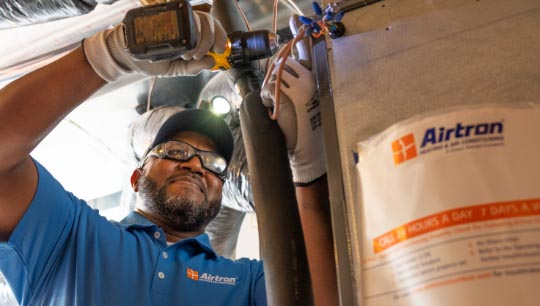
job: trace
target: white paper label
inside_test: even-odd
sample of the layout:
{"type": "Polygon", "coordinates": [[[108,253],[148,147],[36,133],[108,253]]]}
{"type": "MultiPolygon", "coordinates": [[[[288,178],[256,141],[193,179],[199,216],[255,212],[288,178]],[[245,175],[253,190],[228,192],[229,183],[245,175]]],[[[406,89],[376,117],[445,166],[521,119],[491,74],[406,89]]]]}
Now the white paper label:
{"type": "Polygon", "coordinates": [[[518,107],[496,106],[449,110],[428,116],[417,117],[395,125],[379,135],[358,144],[359,156],[358,168],[361,196],[359,209],[363,235],[362,270],[364,305],[413,305],[417,306],[466,305],[538,305],[540,298],[540,166],[540,106],[527,105],[518,107]]]}

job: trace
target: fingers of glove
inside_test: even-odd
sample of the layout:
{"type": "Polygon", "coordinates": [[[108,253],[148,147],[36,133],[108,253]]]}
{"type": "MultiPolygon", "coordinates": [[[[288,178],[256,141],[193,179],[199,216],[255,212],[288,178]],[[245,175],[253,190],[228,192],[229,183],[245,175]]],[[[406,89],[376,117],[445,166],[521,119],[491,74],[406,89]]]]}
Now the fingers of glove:
{"type": "MultiPolygon", "coordinates": [[[[316,91],[315,77],[313,73],[295,60],[289,58],[286,63],[286,67],[283,72],[281,78],[282,82],[281,91],[287,95],[295,103],[306,103],[312,98],[316,91]]],[[[274,72],[277,76],[277,67],[274,72]]]]}
{"type": "MultiPolygon", "coordinates": [[[[313,73],[291,58],[289,58],[285,64],[285,66],[281,76],[280,90],[282,94],[287,96],[295,103],[305,103],[312,98],[316,91],[315,78],[313,73]]],[[[282,59],[281,59],[276,62],[268,82],[263,87],[261,93],[261,97],[265,106],[270,107],[274,106],[275,93],[275,89],[279,67],[281,63],[282,59]]]]}
{"type": "MultiPolygon", "coordinates": [[[[292,68],[289,62],[286,62],[281,75],[282,86],[284,86],[285,87],[281,90],[286,90],[290,88],[291,84],[295,84],[298,83],[300,75],[296,72],[294,68],[292,68]]],[[[274,81],[276,80],[278,74],[277,70],[280,68],[276,68],[272,76],[271,75],[271,80],[274,81]]]]}
{"type": "Polygon", "coordinates": [[[126,69],[135,70],[136,63],[134,63],[134,60],[125,47],[126,43],[125,44],[124,24],[119,24],[113,28],[110,32],[107,37],[107,46],[112,56],[119,65],[126,69]]]}
{"type": "MultiPolygon", "coordinates": [[[[263,104],[267,107],[274,107],[275,97],[276,82],[277,80],[275,75],[272,75],[271,80],[265,84],[262,88],[260,93],[262,100],[263,104]]],[[[291,101],[287,95],[284,90],[291,85],[283,80],[283,74],[282,76],[280,90],[280,106],[287,102],[291,101]]]]}
{"type": "Polygon", "coordinates": [[[166,76],[189,75],[195,75],[199,73],[204,70],[207,70],[213,67],[215,63],[214,59],[210,56],[205,56],[199,60],[193,60],[187,61],[181,60],[177,60],[171,63],[171,67],[166,76]]]}
{"type": "Polygon", "coordinates": [[[201,43],[202,37],[202,29],[201,18],[199,14],[200,13],[195,11],[194,10],[193,15],[197,30],[197,42],[195,48],[190,51],[186,52],[185,53],[181,55],[181,58],[185,60],[191,60],[201,43]]]}
{"type": "Polygon", "coordinates": [[[271,93],[273,84],[266,84],[262,87],[260,95],[264,106],[269,108],[273,106],[273,94],[271,93]]]}
{"type": "MultiPolygon", "coordinates": [[[[296,145],[297,141],[297,121],[295,108],[289,97],[280,92],[281,95],[280,100],[280,108],[279,115],[277,119],[278,126],[279,126],[283,133],[286,141],[286,145],[289,152],[293,151],[296,145]]],[[[262,103],[267,107],[273,107],[275,101],[274,96],[275,83],[271,83],[264,86],[261,92],[262,103]]]]}
{"type": "Polygon", "coordinates": [[[211,15],[201,12],[197,12],[201,14],[199,17],[201,28],[201,46],[198,45],[196,49],[200,49],[200,51],[195,51],[192,58],[199,59],[205,55],[209,50],[213,50],[216,53],[221,54],[225,52],[228,36],[225,30],[222,26],[217,19],[213,18],[211,15]]]}
{"type": "Polygon", "coordinates": [[[223,54],[225,51],[227,43],[228,37],[228,36],[225,30],[222,26],[217,19],[213,19],[214,23],[214,43],[212,48],[215,52],[219,54],[223,54]]]}
{"type": "Polygon", "coordinates": [[[171,66],[171,62],[167,61],[159,62],[152,62],[144,60],[139,60],[141,61],[134,61],[136,64],[136,68],[135,66],[134,71],[136,71],[143,75],[148,76],[166,76],[167,72],[170,68],[171,66]]]}
{"type": "MultiPolygon", "coordinates": [[[[304,36],[301,40],[297,42],[295,46],[298,52],[298,56],[296,59],[300,61],[305,67],[311,70],[312,65],[312,61],[311,50],[309,40],[309,36],[304,36]]],[[[289,26],[294,37],[300,35],[300,29],[303,24],[300,20],[298,14],[293,14],[289,20],[289,26]]]]}
{"type": "MultiPolygon", "coordinates": [[[[299,77],[298,73],[288,64],[293,61],[295,61],[294,60],[287,58],[287,62],[285,63],[281,77],[281,80],[288,79],[289,79],[290,82],[290,76],[297,78],[299,77]]],[[[270,81],[274,82],[277,78],[280,67],[282,66],[283,58],[279,58],[276,62],[276,58],[272,58],[273,61],[275,61],[269,80],[270,81]]],[[[288,83],[285,83],[286,87],[289,87],[288,83]]]]}
{"type": "MultiPolygon", "coordinates": [[[[289,97],[281,92],[280,93],[280,108],[279,115],[277,119],[277,122],[285,137],[287,148],[290,152],[295,148],[297,140],[297,121],[295,108],[289,97]]],[[[275,83],[271,82],[262,87],[261,93],[261,97],[263,105],[269,108],[274,106],[275,98],[275,83]]]]}
{"type": "Polygon", "coordinates": [[[186,76],[190,76],[195,75],[201,72],[202,70],[209,69],[214,66],[215,63],[212,57],[207,56],[200,60],[193,60],[185,61],[181,59],[171,61],[163,62],[157,62],[139,61],[139,70],[143,75],[152,76],[165,77],[186,76]]]}
{"type": "Polygon", "coordinates": [[[213,21],[213,17],[205,12],[194,11],[194,18],[196,22],[198,30],[197,41],[196,47],[192,50],[183,54],[182,57],[185,60],[191,60],[192,58],[196,60],[202,59],[208,52],[214,44],[214,37],[215,25],[213,21]]]}
{"type": "Polygon", "coordinates": [[[297,143],[297,131],[298,127],[296,110],[294,105],[287,96],[282,95],[281,98],[280,109],[280,113],[277,120],[279,126],[284,135],[286,141],[286,145],[289,152],[290,153],[295,150],[297,143]]]}
{"type": "Polygon", "coordinates": [[[261,96],[264,107],[265,106],[270,108],[274,106],[275,96],[275,84],[274,82],[270,82],[266,84],[262,88],[261,92],[261,96]]]}
{"type": "Polygon", "coordinates": [[[126,51],[121,50],[115,53],[114,46],[119,42],[115,42],[116,36],[114,35],[115,31],[120,31],[119,26],[115,28],[103,31],[83,40],[83,49],[86,57],[91,67],[100,77],[109,82],[113,82],[114,81],[124,74],[131,72],[130,66],[125,63],[126,59],[122,59],[127,55],[127,61],[130,60],[129,56],[126,51]],[[113,50],[110,49],[113,44],[113,50]],[[122,55],[122,51],[125,53],[122,55]]]}

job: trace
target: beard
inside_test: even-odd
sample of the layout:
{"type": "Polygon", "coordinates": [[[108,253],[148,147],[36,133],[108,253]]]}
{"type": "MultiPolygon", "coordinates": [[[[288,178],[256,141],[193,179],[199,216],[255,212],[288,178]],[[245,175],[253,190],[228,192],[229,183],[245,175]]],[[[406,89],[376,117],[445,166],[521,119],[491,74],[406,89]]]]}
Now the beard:
{"type": "Polygon", "coordinates": [[[199,203],[182,196],[176,196],[167,194],[166,185],[159,188],[153,180],[143,175],[140,179],[139,186],[139,192],[143,201],[145,206],[156,215],[159,219],[164,221],[168,225],[173,227],[179,230],[188,232],[201,230],[209,224],[219,212],[221,204],[221,200],[209,201],[206,192],[204,195],[204,200],[199,203]]]}

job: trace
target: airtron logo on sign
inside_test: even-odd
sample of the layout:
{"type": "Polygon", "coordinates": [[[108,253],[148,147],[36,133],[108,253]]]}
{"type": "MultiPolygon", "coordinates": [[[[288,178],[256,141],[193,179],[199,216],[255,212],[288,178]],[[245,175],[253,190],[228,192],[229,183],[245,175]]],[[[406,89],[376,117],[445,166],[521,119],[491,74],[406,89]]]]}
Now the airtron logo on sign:
{"type": "Polygon", "coordinates": [[[417,152],[414,137],[412,133],[404,136],[392,142],[392,147],[394,163],[397,165],[404,162],[417,156],[417,152]]]}
{"type": "Polygon", "coordinates": [[[504,121],[497,121],[495,122],[484,122],[472,124],[464,124],[459,122],[452,126],[430,127],[424,131],[420,145],[418,150],[415,142],[415,138],[413,133],[408,134],[392,142],[392,148],[394,164],[397,165],[421,155],[439,151],[449,153],[472,149],[501,146],[504,146],[504,121]]]}
{"type": "Polygon", "coordinates": [[[201,281],[215,284],[236,285],[237,277],[226,277],[218,275],[213,275],[209,273],[203,273],[199,275],[199,272],[195,270],[188,268],[187,267],[186,275],[187,273],[187,277],[195,281],[201,281]]]}
{"type": "Polygon", "coordinates": [[[485,123],[473,124],[464,126],[462,123],[457,123],[455,127],[450,128],[440,127],[438,129],[432,128],[427,129],[422,140],[421,148],[422,148],[429,144],[436,144],[449,141],[476,136],[480,136],[498,134],[502,134],[504,126],[502,120],[501,122],[485,123]]]}

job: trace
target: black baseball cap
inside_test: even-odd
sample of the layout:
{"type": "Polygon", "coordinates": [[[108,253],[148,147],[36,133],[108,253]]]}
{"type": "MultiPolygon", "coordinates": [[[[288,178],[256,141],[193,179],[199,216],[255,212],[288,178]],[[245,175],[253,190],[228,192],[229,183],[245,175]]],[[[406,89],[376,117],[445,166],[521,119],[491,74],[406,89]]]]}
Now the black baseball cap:
{"type": "Polygon", "coordinates": [[[234,140],[230,128],[224,120],[208,110],[200,109],[189,109],[177,113],[173,115],[162,124],[155,137],[149,149],[153,148],[159,144],[163,143],[169,140],[178,133],[184,131],[191,131],[199,133],[208,137],[213,141],[217,148],[217,153],[226,159],[228,165],[231,160],[234,148],[234,140]]]}

